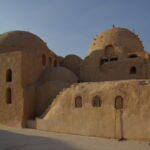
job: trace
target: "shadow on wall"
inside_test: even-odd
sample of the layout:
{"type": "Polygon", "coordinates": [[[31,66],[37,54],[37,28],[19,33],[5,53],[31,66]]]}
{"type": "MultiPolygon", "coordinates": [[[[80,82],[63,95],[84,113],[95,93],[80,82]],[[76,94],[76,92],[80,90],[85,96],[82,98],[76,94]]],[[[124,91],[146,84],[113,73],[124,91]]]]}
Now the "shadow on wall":
{"type": "Polygon", "coordinates": [[[64,143],[58,140],[49,138],[34,136],[25,135],[13,133],[11,132],[0,130],[0,150],[30,150],[28,149],[37,150],[69,150],[80,150],[71,147],[64,143]]]}

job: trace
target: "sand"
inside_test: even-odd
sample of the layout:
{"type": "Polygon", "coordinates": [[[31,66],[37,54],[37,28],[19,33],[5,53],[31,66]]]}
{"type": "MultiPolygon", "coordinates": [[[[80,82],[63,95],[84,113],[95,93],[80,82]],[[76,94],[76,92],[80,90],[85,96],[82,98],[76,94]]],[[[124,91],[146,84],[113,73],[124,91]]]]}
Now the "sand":
{"type": "Polygon", "coordinates": [[[128,141],[122,141],[120,142],[116,140],[112,139],[107,139],[96,137],[90,137],[74,135],[64,134],[61,133],[47,132],[31,129],[24,129],[12,128],[0,125],[0,150],[150,150],[150,146],[148,142],[128,141]]]}

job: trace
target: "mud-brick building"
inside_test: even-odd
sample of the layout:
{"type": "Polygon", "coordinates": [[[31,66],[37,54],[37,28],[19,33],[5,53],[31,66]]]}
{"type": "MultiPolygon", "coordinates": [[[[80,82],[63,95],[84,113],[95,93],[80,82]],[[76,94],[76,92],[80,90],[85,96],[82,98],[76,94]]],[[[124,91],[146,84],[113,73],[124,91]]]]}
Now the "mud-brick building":
{"type": "Polygon", "coordinates": [[[0,119],[0,123],[5,125],[14,126],[34,128],[42,130],[60,132],[83,135],[123,139],[150,140],[150,65],[150,54],[145,51],[142,42],[136,34],[127,29],[114,27],[98,34],[92,41],[86,56],[83,60],[78,56],[71,54],[64,57],[59,56],[50,50],[47,46],[45,42],[35,35],[31,33],[23,31],[14,31],[5,33],[0,35],[0,119]]]}

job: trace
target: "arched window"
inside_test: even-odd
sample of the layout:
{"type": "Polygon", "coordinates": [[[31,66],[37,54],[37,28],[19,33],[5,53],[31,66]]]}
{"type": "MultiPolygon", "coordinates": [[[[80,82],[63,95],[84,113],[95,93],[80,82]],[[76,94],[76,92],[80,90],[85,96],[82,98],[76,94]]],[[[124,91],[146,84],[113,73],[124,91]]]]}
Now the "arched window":
{"type": "Polygon", "coordinates": [[[42,54],[42,65],[45,66],[46,64],[46,55],[44,54],[42,54]]]}
{"type": "Polygon", "coordinates": [[[55,68],[57,65],[57,60],[55,58],[54,63],[55,68]]]}
{"type": "Polygon", "coordinates": [[[12,97],[11,88],[7,88],[6,91],[6,102],[7,104],[11,104],[12,102],[12,97]]]}
{"type": "Polygon", "coordinates": [[[93,96],[92,103],[93,107],[100,107],[102,102],[99,96],[95,96],[94,98],[93,96]]]}
{"type": "Polygon", "coordinates": [[[109,45],[105,47],[105,54],[108,55],[115,53],[114,52],[114,47],[111,45],[109,45]]]}
{"type": "Polygon", "coordinates": [[[53,58],[49,57],[49,66],[52,66],[52,59],[53,58]]]}
{"type": "Polygon", "coordinates": [[[136,68],[137,67],[133,66],[130,68],[130,72],[128,73],[132,74],[136,74],[136,68]]]}
{"type": "Polygon", "coordinates": [[[77,108],[82,107],[82,97],[81,96],[77,96],[76,98],[75,96],[75,107],[77,108]]]}
{"type": "Polygon", "coordinates": [[[7,82],[11,82],[12,80],[12,73],[11,69],[8,69],[6,72],[6,80],[7,82]]]}
{"type": "Polygon", "coordinates": [[[120,96],[116,96],[115,99],[115,108],[118,109],[122,109],[123,107],[123,98],[120,96]]]}
{"type": "Polygon", "coordinates": [[[138,57],[136,54],[132,54],[127,57],[129,58],[134,58],[138,57]]]}

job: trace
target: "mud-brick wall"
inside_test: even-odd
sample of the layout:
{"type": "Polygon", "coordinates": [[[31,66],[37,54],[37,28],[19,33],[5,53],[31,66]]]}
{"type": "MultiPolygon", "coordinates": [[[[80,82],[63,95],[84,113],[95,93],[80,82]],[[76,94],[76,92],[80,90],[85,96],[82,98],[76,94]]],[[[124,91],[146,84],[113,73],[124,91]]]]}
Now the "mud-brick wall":
{"type": "Polygon", "coordinates": [[[37,129],[40,129],[50,131],[61,132],[75,134],[91,136],[95,136],[111,138],[121,138],[143,140],[150,140],[150,130],[149,126],[150,122],[150,96],[149,92],[150,88],[150,80],[127,80],[125,81],[106,82],[88,83],[82,83],[74,85],[72,87],[65,90],[55,99],[48,112],[42,119],[37,119],[37,129]],[[92,100],[94,96],[99,96],[101,101],[100,107],[93,107],[92,100]],[[121,95],[123,102],[123,107],[116,109],[116,97],[121,95]],[[75,107],[75,99],[78,95],[82,97],[82,107],[75,107]]]}
{"type": "Polygon", "coordinates": [[[23,97],[23,90],[21,84],[21,65],[22,53],[19,51],[13,51],[15,52],[10,52],[0,53],[0,93],[0,123],[7,125],[16,126],[20,126],[22,125],[23,111],[23,102],[24,104],[23,97]],[[12,80],[8,82],[6,79],[6,73],[8,69],[10,69],[12,73],[12,80]],[[7,91],[8,87],[11,91],[11,97],[8,98],[11,99],[11,102],[7,103],[7,99],[8,95],[7,91]]]}
{"type": "Polygon", "coordinates": [[[40,78],[45,68],[52,67],[54,66],[54,60],[57,60],[57,56],[53,54],[50,50],[46,49],[38,49],[40,50],[28,51],[23,51],[22,58],[22,70],[21,74],[22,78],[21,83],[23,87],[24,91],[23,96],[24,94],[24,117],[23,115],[24,124],[26,125],[27,120],[34,119],[36,116],[36,107],[38,102],[36,98],[37,94],[36,92],[36,88],[38,84],[40,78]]]}
{"type": "Polygon", "coordinates": [[[90,82],[95,81],[93,82],[100,81],[108,81],[117,80],[136,79],[147,79],[148,77],[147,69],[148,70],[149,69],[147,65],[147,63],[145,63],[145,59],[141,57],[131,58],[121,58],[116,55],[117,56],[112,56],[112,58],[116,58],[119,60],[111,61],[110,62],[110,58],[104,57],[102,57],[98,52],[96,56],[96,54],[88,57],[82,62],[80,70],[80,75],[81,81],[86,82],[90,82]],[[108,62],[101,64],[101,60],[104,58],[108,58],[108,62]],[[134,67],[136,68],[136,72],[131,74],[130,71],[132,67],[134,67]]]}
{"type": "Polygon", "coordinates": [[[54,59],[56,59],[54,55],[48,50],[47,49],[45,50],[40,49],[38,50],[37,50],[29,52],[23,51],[22,64],[22,85],[25,86],[29,86],[39,80],[40,76],[45,68],[50,67],[54,66],[53,65],[53,61],[52,61],[54,59]],[[53,59],[50,61],[50,58],[53,59]],[[43,56],[44,54],[44,58],[43,56]]]}

